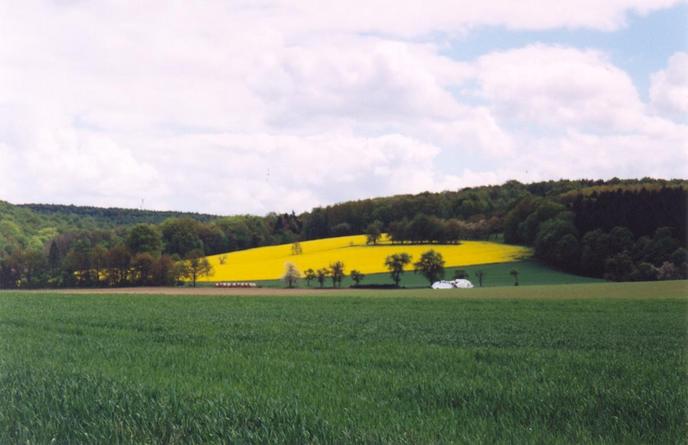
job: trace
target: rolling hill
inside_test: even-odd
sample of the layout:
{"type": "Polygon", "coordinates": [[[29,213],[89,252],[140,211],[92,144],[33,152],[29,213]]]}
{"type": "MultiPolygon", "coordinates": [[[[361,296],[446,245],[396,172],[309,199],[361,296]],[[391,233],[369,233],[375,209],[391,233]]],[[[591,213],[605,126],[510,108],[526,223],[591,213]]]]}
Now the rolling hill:
{"type": "Polygon", "coordinates": [[[413,261],[417,260],[423,252],[432,249],[442,254],[447,266],[464,266],[511,262],[531,255],[530,249],[524,247],[483,241],[465,241],[457,245],[421,244],[393,244],[386,238],[377,245],[367,245],[364,234],[300,242],[302,253],[294,255],[292,243],[251,249],[206,257],[214,268],[214,275],[203,277],[200,281],[249,281],[278,279],[283,275],[286,263],[293,263],[301,273],[310,268],[314,270],[328,266],[336,261],[341,261],[345,264],[346,272],[355,269],[367,274],[387,272],[383,262],[388,255],[404,252],[412,256],[413,261]]]}

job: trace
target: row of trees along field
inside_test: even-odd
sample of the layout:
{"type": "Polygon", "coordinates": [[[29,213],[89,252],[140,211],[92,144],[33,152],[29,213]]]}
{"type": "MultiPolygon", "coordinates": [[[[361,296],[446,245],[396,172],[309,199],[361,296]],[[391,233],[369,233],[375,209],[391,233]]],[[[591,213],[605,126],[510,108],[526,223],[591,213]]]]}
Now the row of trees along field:
{"type": "MultiPolygon", "coordinates": [[[[345,264],[341,261],[335,261],[328,266],[316,269],[309,268],[304,273],[303,278],[306,282],[307,287],[311,287],[312,283],[318,281],[320,288],[324,287],[327,280],[331,280],[333,288],[340,287],[343,279],[346,275],[345,264]]],[[[441,253],[430,250],[423,253],[418,261],[413,264],[415,273],[421,273],[431,284],[445,276],[445,262],[441,253]]],[[[400,252],[386,257],[384,264],[388,270],[395,286],[399,287],[401,278],[405,271],[406,266],[412,263],[412,258],[408,253],[400,252]]],[[[283,279],[288,288],[296,287],[297,281],[303,277],[294,264],[287,262],[283,279]]],[[[351,280],[355,283],[355,287],[359,287],[366,275],[353,268],[349,273],[351,280]]],[[[482,286],[482,274],[480,284],[482,286]]]]}
{"type": "Polygon", "coordinates": [[[0,257],[0,288],[24,287],[29,288],[52,287],[158,286],[176,285],[180,280],[190,280],[195,286],[196,278],[213,272],[201,249],[191,249],[182,256],[177,253],[168,254],[163,251],[162,237],[157,227],[143,224],[132,227],[124,240],[112,232],[103,230],[64,234],[51,241],[46,254],[39,250],[13,250],[11,254],[0,257]]]}
{"type": "MultiPolygon", "coordinates": [[[[431,284],[445,277],[445,262],[442,254],[431,249],[423,253],[418,261],[414,262],[412,256],[404,252],[395,253],[386,257],[384,264],[390,275],[395,287],[399,287],[403,275],[407,266],[413,264],[413,272],[421,275],[431,284]]],[[[335,261],[328,266],[316,269],[309,268],[304,272],[303,276],[293,263],[286,264],[283,282],[290,288],[295,287],[301,277],[305,280],[307,287],[311,287],[312,283],[317,282],[321,289],[330,278],[333,288],[341,286],[342,281],[346,274],[345,264],[341,261],[335,261]]],[[[355,287],[360,287],[365,275],[356,269],[352,269],[349,275],[355,287]]],[[[470,278],[468,273],[464,270],[455,270],[454,279],[465,279],[470,278]]],[[[479,269],[475,274],[478,284],[482,287],[485,273],[479,269]]],[[[509,274],[514,278],[514,284],[518,286],[518,270],[512,269],[509,274]]],[[[381,287],[381,285],[363,286],[364,287],[381,287]]]]}
{"type": "Polygon", "coordinates": [[[246,215],[223,217],[204,214],[49,205],[16,205],[0,202],[0,287],[90,286],[149,284],[168,284],[182,275],[168,273],[169,265],[202,254],[207,255],[262,246],[333,236],[366,233],[374,244],[386,232],[395,243],[451,243],[461,239],[487,239],[502,235],[505,242],[535,246],[536,257],[551,265],[572,272],[618,280],[686,277],[686,193],[688,181],[644,179],[640,180],[562,180],[526,184],[510,181],[500,186],[487,186],[437,193],[425,193],[352,201],[316,209],[300,214],[269,214],[263,217],[246,215]]]}
{"type": "Polygon", "coordinates": [[[379,221],[375,221],[367,226],[363,232],[367,237],[368,244],[375,244],[381,239],[382,233],[386,232],[393,243],[424,243],[455,244],[462,240],[488,239],[499,234],[501,230],[501,220],[494,216],[488,219],[482,219],[475,221],[464,221],[456,218],[444,219],[424,214],[418,214],[410,220],[406,218],[398,221],[392,221],[386,225],[379,221]]]}
{"type": "Polygon", "coordinates": [[[288,243],[297,239],[299,228],[295,214],[273,215],[266,217],[249,216],[217,217],[204,221],[189,216],[168,218],[159,224],[141,224],[102,228],[91,225],[95,222],[86,214],[88,228],[79,228],[69,225],[72,215],[63,221],[54,215],[44,218],[28,209],[0,202],[0,288],[30,287],[74,287],[145,285],[169,285],[185,277],[183,266],[193,259],[207,255],[273,244],[288,243]]]}

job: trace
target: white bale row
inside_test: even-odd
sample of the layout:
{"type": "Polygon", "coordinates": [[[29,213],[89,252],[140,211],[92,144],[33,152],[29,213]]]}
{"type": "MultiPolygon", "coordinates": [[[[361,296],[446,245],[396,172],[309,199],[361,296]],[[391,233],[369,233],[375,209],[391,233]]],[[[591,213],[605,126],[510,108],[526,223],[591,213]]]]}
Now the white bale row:
{"type": "Polygon", "coordinates": [[[231,288],[254,288],[258,287],[256,283],[250,282],[217,282],[214,287],[231,288]]]}

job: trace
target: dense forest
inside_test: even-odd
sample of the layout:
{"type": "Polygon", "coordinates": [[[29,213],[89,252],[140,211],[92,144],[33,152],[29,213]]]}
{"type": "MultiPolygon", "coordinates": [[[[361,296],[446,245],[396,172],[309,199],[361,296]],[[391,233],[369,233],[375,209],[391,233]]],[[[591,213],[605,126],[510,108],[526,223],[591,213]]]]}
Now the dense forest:
{"type": "Polygon", "coordinates": [[[640,180],[562,180],[524,184],[512,180],[502,185],[467,188],[461,190],[366,199],[319,207],[298,215],[293,212],[284,214],[220,216],[206,214],[37,204],[17,205],[0,202],[0,288],[150,285],[171,285],[193,273],[189,268],[199,256],[268,245],[335,236],[366,233],[373,243],[381,233],[388,233],[396,243],[455,243],[462,239],[492,239],[533,246],[537,258],[553,267],[581,274],[621,281],[686,278],[686,232],[688,181],[644,178],[640,180]]]}
{"type": "Polygon", "coordinates": [[[158,224],[170,218],[187,217],[196,220],[206,222],[219,217],[215,215],[186,212],[142,210],[137,209],[105,208],[86,206],[43,204],[21,204],[16,207],[26,208],[40,215],[55,216],[62,220],[67,219],[75,223],[88,224],[102,228],[109,228],[122,225],[143,224],[158,224]]]}

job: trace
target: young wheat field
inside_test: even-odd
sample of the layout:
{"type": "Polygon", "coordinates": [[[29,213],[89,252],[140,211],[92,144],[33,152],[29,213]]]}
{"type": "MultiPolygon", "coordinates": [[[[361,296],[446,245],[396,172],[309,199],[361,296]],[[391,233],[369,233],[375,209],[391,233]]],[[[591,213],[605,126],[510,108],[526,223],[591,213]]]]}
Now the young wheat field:
{"type": "Polygon", "coordinates": [[[0,293],[0,444],[99,443],[531,443],[685,443],[688,399],[687,330],[688,301],[685,282],[510,287],[444,291],[416,290],[381,292],[330,291],[306,296],[227,296],[75,295],[51,293],[0,293]]]}

